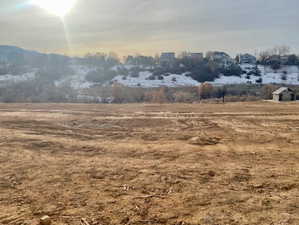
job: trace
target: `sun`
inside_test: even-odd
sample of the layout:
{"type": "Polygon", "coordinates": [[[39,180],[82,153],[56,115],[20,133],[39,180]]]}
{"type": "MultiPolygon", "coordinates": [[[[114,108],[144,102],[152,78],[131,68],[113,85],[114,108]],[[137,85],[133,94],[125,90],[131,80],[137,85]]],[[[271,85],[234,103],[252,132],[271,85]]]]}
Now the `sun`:
{"type": "Polygon", "coordinates": [[[73,7],[76,1],[77,0],[32,0],[31,2],[32,4],[44,9],[44,10],[48,11],[48,12],[60,17],[64,17],[73,7]]]}

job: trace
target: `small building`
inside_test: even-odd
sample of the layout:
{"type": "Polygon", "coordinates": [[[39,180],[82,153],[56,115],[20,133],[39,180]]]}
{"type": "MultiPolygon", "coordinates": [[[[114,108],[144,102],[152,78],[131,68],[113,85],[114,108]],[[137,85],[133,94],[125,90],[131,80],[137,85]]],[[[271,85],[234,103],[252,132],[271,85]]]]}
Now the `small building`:
{"type": "Polygon", "coordinates": [[[215,51],[216,52],[208,52],[206,53],[206,57],[208,60],[213,61],[224,67],[227,67],[232,65],[233,63],[234,65],[234,61],[227,53],[223,52],[219,52],[215,51]]]}
{"type": "Polygon", "coordinates": [[[195,60],[202,61],[204,57],[203,58],[203,53],[190,53],[190,58],[195,60]]]}
{"type": "Polygon", "coordinates": [[[250,54],[246,54],[248,53],[244,54],[240,54],[238,58],[238,63],[241,64],[254,64],[252,65],[256,64],[257,60],[256,57],[250,54]]]}
{"type": "Polygon", "coordinates": [[[281,64],[286,65],[288,63],[290,55],[284,55],[280,57],[281,64]]]}
{"type": "Polygon", "coordinates": [[[296,101],[296,96],[295,92],[291,89],[287,87],[282,87],[277,90],[273,92],[273,100],[277,102],[286,101],[296,101]]]}
{"type": "Polygon", "coordinates": [[[173,52],[165,52],[161,54],[160,59],[161,62],[171,62],[175,61],[175,53],[173,52]]]}
{"type": "Polygon", "coordinates": [[[176,58],[175,53],[173,52],[165,52],[161,54],[160,59],[160,65],[163,66],[169,66],[167,67],[171,66],[170,67],[174,65],[176,58]]]}
{"type": "Polygon", "coordinates": [[[127,58],[125,59],[125,63],[128,64],[132,65],[133,63],[134,65],[134,57],[131,55],[127,56],[127,58]]]}

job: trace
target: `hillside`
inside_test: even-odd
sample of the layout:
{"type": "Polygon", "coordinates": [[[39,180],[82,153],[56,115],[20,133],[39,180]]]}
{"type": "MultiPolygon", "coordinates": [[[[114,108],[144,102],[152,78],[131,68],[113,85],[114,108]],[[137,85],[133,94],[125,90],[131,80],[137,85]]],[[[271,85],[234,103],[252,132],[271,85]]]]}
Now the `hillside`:
{"type": "MultiPolygon", "coordinates": [[[[256,84],[260,78],[263,84],[278,84],[299,85],[299,71],[297,67],[291,66],[287,66],[278,71],[274,71],[269,67],[258,66],[262,72],[261,76],[248,75],[245,73],[240,76],[233,76],[235,75],[227,76],[221,75],[216,79],[209,83],[217,85],[236,84],[256,84]],[[288,71],[285,75],[284,71],[288,71]]],[[[146,88],[166,86],[170,87],[191,86],[196,86],[201,83],[190,77],[186,73],[182,74],[165,74],[158,78],[152,78],[152,73],[148,71],[141,71],[137,77],[118,75],[109,81],[105,82],[105,84],[109,84],[110,82],[116,82],[125,86],[132,87],[142,87],[146,88]]],[[[86,66],[78,65],[70,65],[74,72],[72,75],[68,75],[54,82],[58,85],[69,85],[76,89],[82,89],[91,87],[99,84],[96,82],[91,82],[86,80],[87,73],[93,70],[93,69],[86,66]]],[[[17,75],[8,74],[0,75],[0,85],[2,86],[8,83],[15,82],[20,82],[34,79],[36,76],[36,70],[32,69],[32,71],[17,75]]],[[[244,68],[254,67],[254,65],[240,65],[244,68]]],[[[250,69],[245,69],[246,71],[250,71],[250,69]]]]}
{"type": "MultiPolygon", "coordinates": [[[[97,62],[91,61],[95,58],[88,59],[82,58],[70,58],[65,56],[54,54],[43,54],[38,52],[26,50],[12,46],[0,46],[0,86],[4,86],[8,84],[28,81],[42,77],[43,82],[53,81],[56,86],[70,86],[78,90],[100,85],[106,86],[113,83],[118,83],[130,87],[142,87],[146,88],[166,86],[169,87],[196,86],[201,83],[198,79],[194,79],[190,72],[185,68],[181,70],[177,70],[177,73],[165,70],[156,75],[155,66],[135,65],[126,63],[110,62],[112,58],[105,58],[104,63],[97,64],[97,62]]],[[[279,70],[274,70],[269,66],[259,66],[257,67],[260,72],[258,75],[254,73],[255,65],[247,64],[241,64],[242,73],[238,76],[232,73],[224,75],[220,73],[215,75],[213,79],[202,80],[215,85],[234,84],[254,84],[258,83],[265,84],[286,84],[295,85],[299,84],[299,70],[297,66],[282,66],[279,70]]],[[[104,55],[100,55],[97,59],[100,63],[104,55]]],[[[184,67],[184,65],[179,66],[184,67]]]]}

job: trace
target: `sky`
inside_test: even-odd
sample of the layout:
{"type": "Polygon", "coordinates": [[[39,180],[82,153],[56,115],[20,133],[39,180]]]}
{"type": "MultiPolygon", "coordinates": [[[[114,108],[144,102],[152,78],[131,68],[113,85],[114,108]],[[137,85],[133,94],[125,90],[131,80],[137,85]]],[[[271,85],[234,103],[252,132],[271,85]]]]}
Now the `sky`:
{"type": "MultiPolygon", "coordinates": [[[[48,11],[30,3],[30,0],[0,0],[0,45],[15,45],[26,49],[37,50],[42,52],[61,53],[69,55],[83,55],[87,53],[104,52],[115,52],[121,55],[136,54],[154,55],[161,52],[167,51],[182,52],[180,51],[202,52],[218,50],[227,52],[232,55],[245,52],[252,53],[280,45],[289,45],[294,53],[299,53],[299,0],[293,0],[77,0],[70,12],[64,17],[60,17],[48,11]]],[[[59,0],[57,4],[66,0],[59,0]]]]}

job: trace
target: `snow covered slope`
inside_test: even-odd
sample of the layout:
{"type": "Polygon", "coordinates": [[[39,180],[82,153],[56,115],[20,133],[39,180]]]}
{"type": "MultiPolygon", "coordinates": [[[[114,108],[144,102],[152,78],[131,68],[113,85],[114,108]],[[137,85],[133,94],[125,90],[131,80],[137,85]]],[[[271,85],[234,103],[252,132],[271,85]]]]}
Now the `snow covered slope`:
{"type": "MultiPolygon", "coordinates": [[[[244,64],[240,66],[245,73],[240,76],[226,76],[220,75],[220,77],[214,80],[211,84],[219,85],[230,84],[254,84],[262,82],[264,84],[286,84],[299,85],[299,69],[295,66],[286,66],[276,71],[273,70],[269,67],[258,66],[258,68],[261,72],[261,76],[249,75],[247,74],[254,69],[255,65],[244,64]]],[[[111,80],[106,82],[105,85],[112,83],[118,83],[130,87],[142,87],[146,88],[166,86],[171,87],[192,86],[196,86],[200,84],[199,82],[191,78],[188,73],[180,74],[167,74],[159,76],[155,76],[150,72],[145,69],[145,70],[134,76],[126,75],[128,76],[118,75],[111,80]]],[[[66,75],[61,79],[54,82],[58,86],[69,85],[75,89],[82,89],[89,88],[95,85],[104,85],[92,82],[86,80],[86,77],[89,72],[97,70],[83,65],[76,65],[72,64],[71,69],[75,72],[71,75],[66,75]]],[[[0,75],[0,86],[6,85],[7,83],[27,81],[35,78],[35,72],[28,73],[25,73],[21,75],[0,75]]]]}
{"type": "Polygon", "coordinates": [[[70,86],[75,89],[84,89],[89,88],[95,84],[90,82],[89,83],[86,79],[86,75],[91,71],[96,69],[92,68],[90,68],[85,66],[77,65],[71,65],[71,68],[74,72],[74,74],[70,76],[67,76],[62,79],[55,82],[55,83],[57,86],[61,86],[65,85],[70,86]]]}
{"type": "Polygon", "coordinates": [[[156,78],[154,79],[150,77],[152,77],[152,73],[148,71],[143,71],[145,72],[140,72],[138,77],[130,77],[118,76],[113,79],[113,81],[126,86],[133,87],[144,87],[148,88],[153,87],[157,87],[166,86],[170,87],[189,86],[195,86],[199,84],[199,82],[195,80],[190,77],[188,77],[186,73],[178,75],[179,74],[172,74],[161,76],[161,78],[156,78]]]}
{"type": "MultiPolygon", "coordinates": [[[[258,67],[258,68],[261,72],[261,76],[258,76],[243,74],[239,77],[240,76],[221,76],[213,82],[210,83],[212,83],[221,85],[226,84],[256,84],[259,79],[261,79],[262,84],[280,84],[299,85],[299,71],[298,67],[294,66],[285,66],[280,69],[276,71],[275,71],[269,67],[259,66],[258,67]]],[[[244,71],[249,72],[256,66],[248,64],[244,64],[240,66],[244,71]]]]}
{"type": "Polygon", "coordinates": [[[2,86],[8,83],[12,83],[12,82],[16,83],[29,80],[33,79],[35,76],[35,72],[28,72],[30,73],[25,73],[21,75],[13,75],[9,74],[3,75],[0,76],[0,85],[2,85],[2,86]]]}
{"type": "MultiPolygon", "coordinates": [[[[228,76],[220,75],[220,77],[209,83],[217,85],[234,84],[254,84],[258,83],[267,84],[282,84],[299,85],[299,71],[298,67],[294,66],[286,66],[276,71],[275,71],[269,67],[259,66],[257,67],[261,72],[261,76],[250,75],[246,74],[254,69],[255,65],[244,64],[240,66],[245,73],[240,76],[228,76]]],[[[163,75],[161,79],[155,78],[155,80],[151,79],[153,73],[147,72],[141,72],[138,77],[130,77],[118,76],[112,80],[126,86],[133,87],[155,87],[166,86],[170,87],[189,86],[196,86],[200,84],[199,82],[195,80],[188,76],[188,73],[182,74],[177,74],[163,75]]]]}

